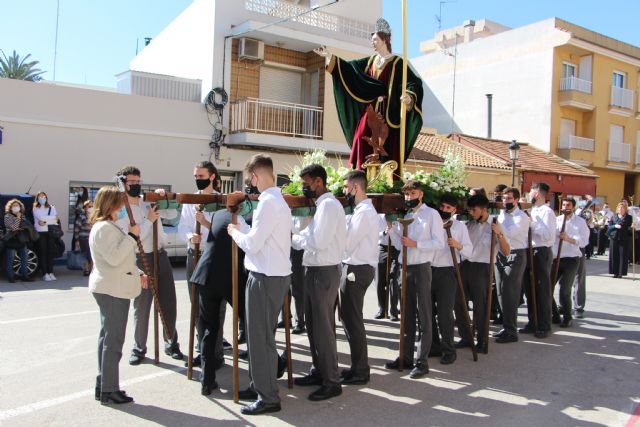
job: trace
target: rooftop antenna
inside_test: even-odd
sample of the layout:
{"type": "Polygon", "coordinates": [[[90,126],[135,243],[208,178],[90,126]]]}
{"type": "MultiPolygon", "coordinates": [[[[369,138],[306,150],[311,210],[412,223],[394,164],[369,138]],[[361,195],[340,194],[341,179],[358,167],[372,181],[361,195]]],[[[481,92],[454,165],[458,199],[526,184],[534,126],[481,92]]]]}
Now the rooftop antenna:
{"type": "Polygon", "coordinates": [[[439,14],[435,16],[437,23],[438,21],[438,32],[441,31],[442,25],[442,10],[443,4],[451,3],[455,3],[456,2],[455,0],[453,1],[449,0],[451,1],[440,1],[439,4],[439,14]]]}
{"type": "Polygon", "coordinates": [[[57,54],[58,36],[59,22],[59,18],[60,0],[57,0],[56,21],[55,35],[54,50],[53,76],[53,79],[55,82],[56,78],[56,70],[57,54]]]}
{"type": "Polygon", "coordinates": [[[25,194],[30,194],[30,192],[39,175],[36,175],[30,185],[25,194]]]}

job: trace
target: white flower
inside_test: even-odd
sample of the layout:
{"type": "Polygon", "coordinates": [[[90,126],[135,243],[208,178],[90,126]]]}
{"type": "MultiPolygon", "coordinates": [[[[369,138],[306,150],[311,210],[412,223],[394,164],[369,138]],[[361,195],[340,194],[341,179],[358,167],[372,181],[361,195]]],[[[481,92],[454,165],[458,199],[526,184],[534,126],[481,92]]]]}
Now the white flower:
{"type": "Polygon", "coordinates": [[[444,189],[444,191],[448,193],[451,192],[451,188],[449,186],[445,186],[444,189]]]}
{"type": "Polygon", "coordinates": [[[352,272],[347,275],[347,279],[348,281],[355,282],[355,274],[352,272]]]}
{"type": "Polygon", "coordinates": [[[436,189],[436,191],[439,187],[438,183],[434,181],[432,181],[429,185],[432,189],[436,189]]]}

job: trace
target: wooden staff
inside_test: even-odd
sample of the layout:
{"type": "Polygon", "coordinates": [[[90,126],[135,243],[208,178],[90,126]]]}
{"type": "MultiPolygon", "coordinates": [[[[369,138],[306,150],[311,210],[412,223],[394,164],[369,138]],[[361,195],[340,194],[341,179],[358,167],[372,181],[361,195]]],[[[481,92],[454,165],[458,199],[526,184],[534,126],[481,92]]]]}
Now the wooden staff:
{"type": "MultiPolygon", "coordinates": [[[[530,287],[530,300],[532,301],[527,301],[527,304],[531,303],[531,308],[533,312],[533,316],[535,331],[538,331],[537,303],[536,288],[536,283],[534,265],[534,258],[532,238],[532,230],[529,226],[528,233],[528,251],[529,265],[530,287]]],[[[531,217],[529,211],[524,211],[530,219],[531,217]]]]}
{"type": "MultiPolygon", "coordinates": [[[[194,343],[195,330],[197,313],[198,313],[198,287],[195,283],[191,283],[191,308],[190,315],[189,338],[189,348],[188,357],[187,376],[188,380],[191,380],[193,375],[193,365],[194,343]]],[[[200,242],[194,244],[194,268],[198,263],[200,256],[200,242]]],[[[195,230],[195,235],[201,236],[201,224],[196,219],[195,230]]],[[[204,205],[201,204],[196,206],[196,211],[200,212],[204,209],[204,205]]]]}
{"type": "MultiPolygon", "coordinates": [[[[402,244],[402,264],[401,299],[400,321],[399,366],[399,371],[402,371],[404,367],[404,342],[405,320],[406,296],[407,291],[406,287],[407,267],[407,247],[402,244]]],[[[403,218],[397,220],[403,226],[403,237],[408,237],[408,226],[415,220],[412,218],[403,218]]]]}
{"type": "MultiPolygon", "coordinates": [[[[154,296],[154,364],[159,364],[159,333],[158,310],[158,306],[159,302],[154,296]]],[[[158,272],[159,259],[158,246],[158,220],[153,223],[153,263],[154,267],[153,282],[157,284],[158,272]]]]}
{"type": "MultiPolygon", "coordinates": [[[[483,350],[484,354],[488,354],[489,342],[489,335],[492,299],[492,290],[494,275],[495,251],[496,235],[492,227],[491,238],[489,269],[489,276],[487,290],[487,298],[486,313],[484,321],[485,327],[483,341],[484,346],[483,350]]],[[[493,216],[492,224],[497,224],[497,217],[493,216]]]]}
{"type": "MultiPolygon", "coordinates": [[[[467,328],[469,328],[470,335],[472,339],[471,349],[474,361],[478,361],[476,346],[473,344],[474,330],[468,311],[468,303],[464,291],[462,279],[456,253],[454,248],[449,246],[451,254],[456,277],[457,286],[459,303],[462,305],[463,311],[462,309],[465,324],[467,328]]],[[[448,239],[452,239],[451,228],[453,223],[452,221],[448,221],[444,226],[448,239]]]]}
{"type": "MultiPolygon", "coordinates": [[[[558,277],[559,271],[559,266],[561,254],[563,243],[563,239],[559,238],[558,250],[555,261],[555,265],[552,283],[551,284],[551,301],[553,301],[553,290],[555,286],[558,277]]],[[[567,214],[571,212],[567,210],[565,211],[559,211],[564,215],[560,233],[564,233],[566,225],[567,218],[567,214]]]]}
{"type": "Polygon", "coordinates": [[[391,288],[391,278],[390,274],[391,264],[391,240],[389,237],[387,245],[386,275],[385,294],[384,306],[383,311],[384,311],[383,316],[386,320],[390,318],[389,311],[390,298],[391,288]]]}
{"type": "MultiPolygon", "coordinates": [[[[235,403],[239,403],[239,391],[238,368],[238,250],[237,245],[233,239],[231,239],[232,263],[232,297],[233,319],[233,389],[233,399],[235,403]]],[[[237,226],[237,213],[233,212],[231,223],[237,226]]]]}
{"type": "Polygon", "coordinates": [[[290,327],[291,325],[290,312],[289,293],[286,291],[284,301],[283,308],[285,319],[285,336],[287,363],[287,374],[288,388],[292,390],[293,386],[292,365],[291,348],[290,327]]]}
{"type": "MultiPolygon", "coordinates": [[[[407,42],[407,23],[406,0],[402,0],[402,24],[403,46],[403,55],[402,78],[401,86],[402,90],[402,98],[406,97],[407,91],[406,92],[408,67],[407,42]]],[[[406,125],[407,105],[401,100],[400,119],[400,139],[399,166],[398,173],[400,177],[403,177],[406,145],[406,125]]]]}

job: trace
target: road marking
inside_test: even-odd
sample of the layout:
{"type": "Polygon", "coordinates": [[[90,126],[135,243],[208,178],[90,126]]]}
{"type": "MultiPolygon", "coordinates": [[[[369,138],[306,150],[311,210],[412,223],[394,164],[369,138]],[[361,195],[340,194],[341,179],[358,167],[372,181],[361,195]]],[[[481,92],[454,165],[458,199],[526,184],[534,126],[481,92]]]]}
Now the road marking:
{"type": "Polygon", "coordinates": [[[630,340],[621,339],[617,341],[621,343],[626,343],[640,345],[640,341],[630,340]]]}
{"type": "MultiPolygon", "coordinates": [[[[27,414],[52,407],[78,399],[94,395],[94,389],[90,389],[74,393],[32,403],[8,410],[0,411],[0,421],[3,420],[27,414]]],[[[121,385],[123,388],[127,386],[177,373],[186,372],[186,368],[178,367],[170,367],[163,371],[135,378],[122,382],[121,385]]]]}
{"type": "Polygon", "coordinates": [[[523,340],[522,342],[530,344],[543,345],[555,347],[562,347],[562,345],[558,344],[552,344],[554,343],[535,341],[523,340]]]}
{"type": "Polygon", "coordinates": [[[610,354],[598,353],[588,352],[584,352],[584,354],[589,355],[618,360],[626,360],[630,361],[635,359],[634,357],[619,355],[610,354]]]}
{"type": "Polygon", "coordinates": [[[404,396],[399,396],[390,394],[383,391],[369,388],[363,388],[358,391],[375,396],[383,398],[393,402],[406,404],[410,405],[414,405],[422,402],[423,401],[404,396]]]}
{"type": "Polygon", "coordinates": [[[565,336],[572,337],[589,339],[596,340],[605,340],[605,337],[598,336],[594,335],[575,332],[563,331],[558,331],[553,333],[553,335],[565,336]]]}
{"type": "Polygon", "coordinates": [[[442,388],[456,391],[468,386],[472,384],[463,382],[450,380],[425,377],[418,380],[420,382],[426,383],[434,387],[442,388]]]}
{"type": "Polygon", "coordinates": [[[477,417],[490,417],[488,416],[490,415],[479,412],[470,413],[472,412],[466,412],[452,408],[441,405],[437,405],[432,408],[438,410],[439,410],[451,413],[458,414],[467,415],[477,417]]]}
{"type": "Polygon", "coordinates": [[[528,399],[527,397],[508,392],[501,391],[492,389],[481,389],[468,395],[471,397],[480,397],[501,402],[508,403],[520,406],[527,406],[531,404],[537,404],[535,405],[545,406],[549,404],[548,402],[540,401],[541,400],[528,399]]]}
{"type": "Polygon", "coordinates": [[[43,320],[75,316],[99,313],[99,310],[90,310],[92,311],[87,311],[72,313],[67,313],[55,315],[43,316],[27,318],[20,319],[16,319],[4,321],[0,321],[0,325],[5,325],[26,322],[43,320]]]}

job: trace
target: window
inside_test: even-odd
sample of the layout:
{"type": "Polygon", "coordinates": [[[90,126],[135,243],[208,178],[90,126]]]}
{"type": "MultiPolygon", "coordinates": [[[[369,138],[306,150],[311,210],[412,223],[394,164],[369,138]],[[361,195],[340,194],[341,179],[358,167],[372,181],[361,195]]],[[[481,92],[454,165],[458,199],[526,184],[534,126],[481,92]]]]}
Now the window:
{"type": "Polygon", "coordinates": [[[624,143],[624,128],[623,126],[615,125],[610,125],[610,142],[615,143],[621,144],[624,143]]]}
{"type": "Polygon", "coordinates": [[[563,63],[563,78],[575,77],[576,73],[576,66],[573,64],[567,63],[563,63]]]}
{"type": "Polygon", "coordinates": [[[614,71],[613,73],[612,84],[614,87],[625,88],[626,86],[626,74],[621,72],[614,71]]]}
{"type": "Polygon", "coordinates": [[[220,172],[221,185],[219,191],[224,194],[231,193],[235,191],[236,183],[236,173],[226,173],[220,172]]]}
{"type": "Polygon", "coordinates": [[[302,81],[303,73],[287,69],[267,66],[261,66],[260,69],[259,97],[262,99],[296,103],[302,103],[302,81]]]}

